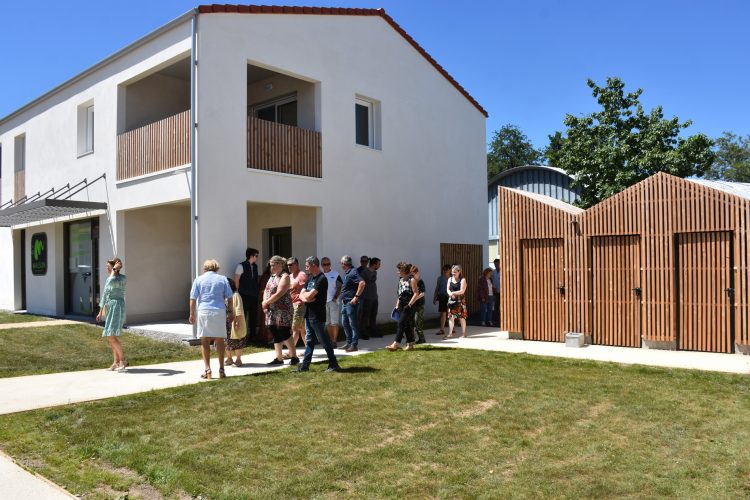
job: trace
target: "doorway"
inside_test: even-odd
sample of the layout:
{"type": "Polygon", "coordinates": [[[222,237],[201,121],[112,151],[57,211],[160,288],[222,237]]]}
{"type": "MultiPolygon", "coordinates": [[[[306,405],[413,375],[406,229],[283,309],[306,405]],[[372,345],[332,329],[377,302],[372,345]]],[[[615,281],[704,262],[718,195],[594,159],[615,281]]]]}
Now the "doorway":
{"type": "Polygon", "coordinates": [[[269,259],[271,256],[278,255],[287,258],[292,256],[292,227],[282,227],[280,228],[268,228],[268,253],[269,259]]]}
{"type": "Polygon", "coordinates": [[[641,347],[641,321],[640,244],[639,236],[625,235],[612,236],[593,237],[591,250],[592,266],[591,273],[593,297],[593,315],[592,344],[631,347],[641,347]]]}
{"type": "Polygon", "coordinates": [[[537,340],[553,342],[564,342],[565,304],[565,283],[563,255],[563,239],[521,240],[522,267],[523,327],[523,339],[528,340],[537,340]]]}
{"type": "Polygon", "coordinates": [[[66,314],[81,316],[94,316],[98,308],[98,297],[99,293],[98,274],[98,221],[94,220],[66,223],[65,235],[66,265],[66,314]]]}

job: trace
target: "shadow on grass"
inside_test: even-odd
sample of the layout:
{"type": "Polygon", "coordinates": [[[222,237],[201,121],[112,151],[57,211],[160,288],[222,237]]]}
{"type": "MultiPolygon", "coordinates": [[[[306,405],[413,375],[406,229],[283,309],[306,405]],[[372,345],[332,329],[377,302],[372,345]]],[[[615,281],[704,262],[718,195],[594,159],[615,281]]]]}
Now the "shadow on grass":
{"type": "Polygon", "coordinates": [[[161,376],[171,376],[186,373],[180,370],[162,369],[136,368],[129,368],[123,373],[134,374],[161,374],[161,376]]]}
{"type": "Polygon", "coordinates": [[[367,373],[375,373],[381,371],[380,369],[368,366],[354,366],[350,367],[341,367],[339,374],[340,373],[348,374],[367,373]]]}

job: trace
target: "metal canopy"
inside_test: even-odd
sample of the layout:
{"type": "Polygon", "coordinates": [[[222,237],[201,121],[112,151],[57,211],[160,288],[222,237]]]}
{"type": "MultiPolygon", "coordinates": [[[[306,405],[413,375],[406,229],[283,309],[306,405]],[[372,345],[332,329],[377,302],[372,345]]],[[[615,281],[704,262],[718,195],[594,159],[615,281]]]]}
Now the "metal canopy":
{"type": "Polygon", "coordinates": [[[107,209],[107,203],[83,201],[62,200],[47,198],[7,208],[0,210],[0,227],[7,227],[32,223],[48,219],[67,216],[71,216],[96,210],[107,209]]]}

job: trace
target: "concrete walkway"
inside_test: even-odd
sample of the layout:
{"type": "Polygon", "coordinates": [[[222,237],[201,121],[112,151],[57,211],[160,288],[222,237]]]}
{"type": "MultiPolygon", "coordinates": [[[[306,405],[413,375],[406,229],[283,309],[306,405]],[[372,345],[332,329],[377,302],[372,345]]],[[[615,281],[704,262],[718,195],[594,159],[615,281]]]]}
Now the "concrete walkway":
{"type": "Polygon", "coordinates": [[[79,322],[71,320],[60,319],[62,320],[44,320],[28,322],[8,323],[0,324],[0,330],[12,329],[19,328],[29,328],[40,327],[55,326],[73,324],[78,324],[79,322]]]}
{"type": "MultiPolygon", "coordinates": [[[[104,369],[0,379],[0,415],[107,398],[198,383],[222,383],[217,378],[206,382],[199,377],[204,368],[201,360],[132,367],[122,373],[108,371],[104,369]]],[[[577,359],[581,359],[672,368],[694,369],[739,374],[750,374],[750,356],[678,351],[667,351],[601,346],[588,346],[581,348],[570,348],[561,343],[509,340],[506,335],[493,328],[469,327],[469,337],[444,339],[436,335],[436,330],[426,332],[429,345],[454,348],[476,349],[577,359]]],[[[39,498],[70,498],[66,492],[38,476],[25,471],[8,457],[0,454],[0,497],[12,499],[39,498]]],[[[243,367],[227,367],[226,372],[228,377],[256,374],[285,368],[289,365],[269,367],[265,364],[273,359],[272,351],[243,355],[243,367]]],[[[169,323],[133,327],[145,331],[162,331],[177,339],[191,337],[190,324],[169,323]]],[[[392,340],[392,336],[360,341],[359,352],[352,353],[336,350],[337,358],[359,355],[381,349],[392,340]]],[[[314,361],[326,361],[326,355],[319,346],[315,352],[314,361]]],[[[214,377],[218,377],[218,363],[214,355],[212,363],[214,377]]],[[[35,322],[33,326],[43,326],[52,322],[35,322]]]]}

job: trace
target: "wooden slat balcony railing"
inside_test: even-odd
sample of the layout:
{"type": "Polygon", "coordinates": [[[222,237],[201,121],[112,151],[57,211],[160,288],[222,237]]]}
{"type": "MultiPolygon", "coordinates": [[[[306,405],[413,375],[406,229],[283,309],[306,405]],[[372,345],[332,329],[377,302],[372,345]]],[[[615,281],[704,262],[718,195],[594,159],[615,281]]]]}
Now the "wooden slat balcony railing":
{"type": "Polygon", "coordinates": [[[117,136],[117,180],[122,180],[158,172],[190,163],[190,109],[117,136]]]}
{"type": "Polygon", "coordinates": [[[247,152],[248,150],[247,167],[249,168],[318,178],[322,177],[322,160],[321,133],[259,119],[254,117],[248,117],[247,152]]]}

